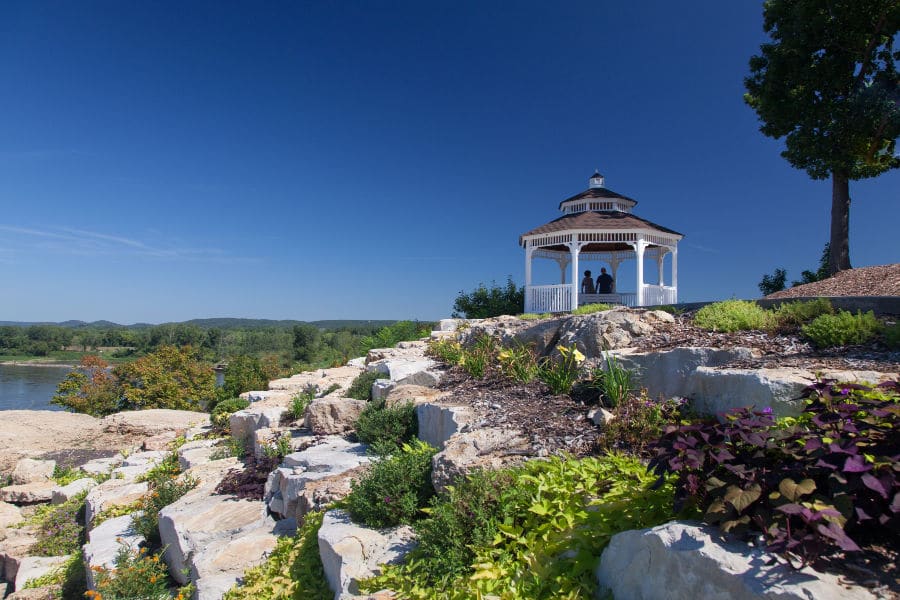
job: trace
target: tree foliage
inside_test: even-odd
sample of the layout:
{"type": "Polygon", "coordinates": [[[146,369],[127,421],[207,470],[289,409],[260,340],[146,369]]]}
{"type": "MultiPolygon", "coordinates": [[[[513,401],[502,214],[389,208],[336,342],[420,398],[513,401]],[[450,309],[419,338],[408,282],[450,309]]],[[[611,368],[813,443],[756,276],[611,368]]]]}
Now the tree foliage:
{"type": "Polygon", "coordinates": [[[506,285],[502,287],[493,282],[489,289],[482,283],[473,291],[469,293],[461,291],[453,304],[453,316],[458,317],[462,316],[466,318],[486,318],[504,315],[514,315],[522,313],[524,309],[524,288],[516,286],[511,277],[508,277],[506,285]]]}
{"type": "Polygon", "coordinates": [[[242,355],[230,359],[224,371],[224,381],[222,386],[219,390],[219,397],[223,399],[234,398],[247,391],[268,389],[268,382],[278,376],[280,371],[277,357],[269,356],[262,359],[250,356],[242,355]]]}
{"type": "Polygon", "coordinates": [[[128,363],[117,366],[113,372],[119,381],[124,406],[131,409],[165,408],[187,410],[200,410],[215,398],[215,376],[211,367],[200,361],[196,350],[189,346],[179,348],[172,346],[164,346],[155,352],[128,363]]]}
{"type": "Polygon", "coordinates": [[[97,356],[87,355],[82,358],[78,367],[69,372],[58,386],[55,394],[50,402],[70,410],[95,416],[103,416],[117,411],[119,406],[119,393],[118,380],[110,371],[108,363],[97,356]]]}
{"type": "Polygon", "coordinates": [[[900,108],[898,104],[898,74],[895,63],[900,57],[893,49],[893,40],[900,27],[900,4],[895,0],[766,0],[764,7],[764,28],[772,41],[761,45],[761,54],[750,59],[750,76],[745,79],[745,100],[756,112],[762,122],[761,133],[776,139],[784,137],[786,146],[782,154],[793,167],[804,170],[814,179],[833,178],[829,274],[849,268],[849,180],[874,177],[890,169],[900,167],[900,158],[895,153],[896,140],[900,134],[900,108]]]}

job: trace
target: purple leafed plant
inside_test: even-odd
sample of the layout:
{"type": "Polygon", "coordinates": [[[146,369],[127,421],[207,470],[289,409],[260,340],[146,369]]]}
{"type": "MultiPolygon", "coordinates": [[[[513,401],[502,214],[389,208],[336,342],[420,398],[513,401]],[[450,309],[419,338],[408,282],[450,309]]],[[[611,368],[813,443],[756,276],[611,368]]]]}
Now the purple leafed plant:
{"type": "Polygon", "coordinates": [[[722,420],[667,427],[656,445],[649,468],[662,478],[666,473],[676,473],[676,511],[690,504],[702,511],[704,520],[728,532],[762,532],[767,538],[769,550],[799,559],[800,566],[834,550],[856,551],[863,542],[897,543],[900,531],[900,383],[892,381],[877,386],[822,380],[806,388],[801,397],[808,403],[804,413],[788,425],[777,423],[770,412],[744,408],[722,415],[722,420]]]}

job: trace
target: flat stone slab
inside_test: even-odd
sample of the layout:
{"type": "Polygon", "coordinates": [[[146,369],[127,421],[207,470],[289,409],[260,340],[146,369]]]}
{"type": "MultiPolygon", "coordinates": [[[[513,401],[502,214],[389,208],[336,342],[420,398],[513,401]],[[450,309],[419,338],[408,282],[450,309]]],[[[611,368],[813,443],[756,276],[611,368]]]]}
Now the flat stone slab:
{"type": "Polygon", "coordinates": [[[432,403],[423,403],[416,406],[416,413],[418,421],[418,438],[423,441],[440,450],[451,436],[459,432],[467,425],[471,424],[473,418],[471,408],[459,406],[448,406],[432,403]]]}
{"type": "Polygon", "coordinates": [[[106,520],[88,533],[88,543],[82,547],[88,588],[92,590],[96,588],[93,568],[100,567],[111,569],[115,567],[115,560],[117,555],[123,547],[127,547],[132,551],[136,551],[144,540],[143,536],[135,532],[132,526],[132,515],[126,515],[106,520]]]}
{"type": "Polygon", "coordinates": [[[28,556],[21,560],[15,579],[15,590],[21,590],[28,581],[38,578],[49,573],[66,562],[69,556],[44,557],[28,556]]]}
{"type": "Polygon", "coordinates": [[[23,529],[12,529],[6,530],[7,535],[4,540],[0,540],[0,579],[12,582],[14,582],[21,562],[24,558],[28,556],[31,547],[37,540],[36,536],[30,528],[23,529]]]}
{"type": "Polygon", "coordinates": [[[612,537],[595,572],[600,589],[611,591],[616,600],[668,600],[672,599],[751,600],[868,600],[875,598],[866,588],[840,585],[836,576],[817,572],[809,568],[797,571],[783,564],[768,565],[771,556],[744,543],[721,540],[714,529],[684,522],[672,522],[654,528],[622,532],[612,537]]]}
{"type": "Polygon", "coordinates": [[[56,487],[56,483],[51,480],[43,481],[18,485],[11,485],[0,489],[0,501],[16,504],[30,504],[51,502],[53,489],[56,487]]]}
{"type": "Polygon", "coordinates": [[[347,595],[359,594],[359,581],[381,573],[380,565],[398,563],[415,545],[413,530],[407,526],[381,530],[370,529],[353,523],[345,512],[340,510],[333,510],[325,513],[322,526],[318,534],[318,543],[326,578],[337,599],[347,595]]]}
{"type": "Polygon", "coordinates": [[[287,409],[282,406],[254,406],[233,413],[229,418],[229,426],[232,436],[236,439],[243,440],[247,443],[253,443],[253,433],[258,429],[278,427],[282,417],[287,409]]]}
{"type": "Polygon", "coordinates": [[[166,409],[150,409],[135,411],[125,411],[109,415],[100,420],[104,431],[118,433],[151,437],[170,432],[183,433],[195,426],[209,424],[209,414],[191,411],[166,409]]]}
{"type": "Polygon", "coordinates": [[[89,528],[95,517],[105,509],[115,506],[125,506],[133,503],[150,491],[147,482],[134,483],[122,480],[111,479],[91,489],[85,499],[85,520],[89,528]]]}
{"type": "Polygon", "coordinates": [[[57,486],[53,488],[52,493],[51,503],[55,505],[64,503],[70,499],[85,491],[89,490],[98,485],[97,481],[92,478],[81,478],[70,483],[64,486],[57,486]]]}
{"type": "Polygon", "coordinates": [[[19,507],[9,503],[4,502],[0,502],[0,529],[5,529],[22,521],[23,519],[22,513],[19,507]]]}
{"type": "Polygon", "coordinates": [[[23,458],[18,461],[11,475],[11,484],[25,484],[48,481],[52,478],[56,465],[56,461],[52,460],[42,460],[27,458],[23,458]]]}
{"type": "Polygon", "coordinates": [[[104,475],[109,473],[123,462],[124,457],[120,455],[112,457],[96,459],[86,462],[79,468],[89,474],[96,475],[104,475]]]}

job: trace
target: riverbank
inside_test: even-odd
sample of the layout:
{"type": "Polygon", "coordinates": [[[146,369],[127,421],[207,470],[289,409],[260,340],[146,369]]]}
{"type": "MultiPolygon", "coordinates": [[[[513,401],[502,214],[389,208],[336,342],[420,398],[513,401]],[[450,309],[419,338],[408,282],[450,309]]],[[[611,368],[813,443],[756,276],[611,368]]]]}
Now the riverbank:
{"type": "Polygon", "coordinates": [[[66,368],[70,369],[74,368],[78,365],[74,363],[63,363],[35,360],[37,359],[29,359],[25,360],[0,360],[0,366],[17,366],[40,367],[62,368],[66,368]]]}

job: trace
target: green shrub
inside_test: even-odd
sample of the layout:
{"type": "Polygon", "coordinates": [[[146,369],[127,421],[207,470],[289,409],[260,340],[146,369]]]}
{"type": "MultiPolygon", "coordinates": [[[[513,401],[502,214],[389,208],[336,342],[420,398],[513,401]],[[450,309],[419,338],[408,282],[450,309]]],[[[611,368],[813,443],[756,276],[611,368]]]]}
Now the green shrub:
{"type": "Polygon", "coordinates": [[[682,399],[671,399],[663,401],[652,401],[645,392],[638,396],[629,396],[618,403],[612,411],[614,418],[604,425],[601,436],[598,441],[598,447],[604,450],[618,450],[637,456],[648,456],[648,447],[659,438],[666,426],[686,422],[686,402],[682,399]]]}
{"type": "Polygon", "coordinates": [[[240,410],[247,408],[250,404],[248,400],[236,397],[224,400],[217,403],[210,416],[211,423],[217,428],[221,430],[228,430],[229,426],[229,419],[232,414],[240,410]]]}
{"type": "Polygon", "coordinates": [[[239,587],[232,588],[224,595],[223,600],[330,600],[335,596],[327,584],[318,546],[318,532],[321,526],[324,512],[310,512],[305,515],[303,524],[299,527],[295,536],[280,538],[264,563],[245,572],[239,587]]]}
{"type": "Polygon", "coordinates": [[[414,522],[434,492],[431,482],[431,458],[438,450],[416,439],[412,444],[404,444],[399,453],[377,460],[369,472],[358,481],[353,480],[351,492],[345,501],[346,508],[353,519],[368,526],[379,528],[414,522]]]}
{"type": "Polygon", "coordinates": [[[275,439],[274,443],[266,444],[263,445],[263,451],[265,456],[270,459],[279,459],[279,461],[293,452],[292,439],[291,435],[288,433],[284,433],[275,439]]]}
{"type": "Polygon", "coordinates": [[[558,345],[559,357],[555,359],[548,357],[541,364],[537,377],[548,386],[552,394],[568,394],[578,379],[581,368],[581,364],[586,357],[574,346],[568,348],[558,345]]]}
{"type": "Polygon", "coordinates": [[[639,460],[614,454],[596,458],[576,459],[555,457],[542,461],[533,461],[507,472],[512,478],[511,484],[501,492],[502,506],[491,506],[496,491],[493,485],[484,485],[487,495],[483,506],[470,494],[451,494],[452,507],[431,510],[435,523],[423,522],[418,529],[426,532],[428,541],[410,554],[405,565],[385,565],[383,574],[361,583],[365,592],[387,588],[399,592],[400,597],[413,599],[526,598],[591,598],[596,590],[596,559],[616,532],[659,525],[672,518],[672,486],[666,483],[654,490],[649,489],[654,478],[639,460]],[[470,548],[460,548],[450,531],[470,524],[475,527],[470,548]],[[486,521],[495,523],[497,533],[485,543],[479,540],[491,525],[475,522],[479,510],[486,521]],[[441,526],[448,528],[442,544],[439,530],[441,526]],[[471,506],[473,515],[468,515],[466,506],[471,506]],[[459,564],[468,561],[464,570],[459,564]]]}
{"type": "Polygon", "coordinates": [[[453,303],[453,317],[462,317],[473,319],[488,318],[503,315],[516,315],[522,312],[524,305],[524,288],[516,286],[511,277],[509,277],[504,287],[498,286],[494,281],[489,289],[482,283],[473,291],[469,293],[461,291],[453,303]]]}
{"type": "Polygon", "coordinates": [[[483,378],[487,373],[490,367],[497,357],[498,351],[498,344],[496,339],[486,334],[482,334],[471,348],[463,348],[460,362],[460,366],[471,376],[477,378],[483,378]]]}
{"type": "Polygon", "coordinates": [[[70,554],[79,550],[84,542],[84,500],[88,491],[83,491],[65,502],[57,505],[44,505],[38,508],[35,512],[25,523],[35,526],[37,540],[30,548],[29,553],[38,556],[58,556],[70,554]]]}
{"type": "Polygon", "coordinates": [[[498,353],[497,358],[500,370],[503,375],[522,383],[528,383],[532,381],[537,377],[540,370],[536,355],[532,348],[521,343],[518,343],[509,348],[506,348],[498,353]]]}
{"type": "Polygon", "coordinates": [[[586,304],[578,307],[574,310],[572,312],[573,315],[584,315],[609,310],[613,308],[613,306],[609,304],[603,303],[594,303],[590,304],[586,304]]]}
{"type": "Polygon", "coordinates": [[[811,301],[801,301],[787,302],[783,303],[773,310],[774,320],[774,324],[777,329],[786,330],[795,329],[823,314],[834,314],[834,309],[830,301],[826,298],[819,298],[811,301]]]}
{"type": "Polygon", "coordinates": [[[288,412],[290,417],[294,420],[300,420],[304,418],[307,407],[315,397],[317,390],[316,386],[312,386],[301,392],[294,395],[291,400],[291,404],[288,412]]]}
{"type": "Polygon", "coordinates": [[[881,329],[881,325],[872,312],[853,314],[843,310],[835,314],[824,314],[817,317],[810,323],[802,328],[802,333],[807,337],[818,347],[823,348],[865,343],[875,337],[881,329]]]}
{"type": "Polygon", "coordinates": [[[164,480],[157,480],[151,484],[150,490],[138,503],[139,512],[135,513],[132,519],[132,526],[135,532],[143,536],[151,547],[158,548],[161,542],[158,527],[158,514],[160,510],[178,500],[197,485],[197,480],[190,478],[169,478],[164,480]]]}
{"type": "Polygon", "coordinates": [[[361,413],[356,424],[356,434],[360,441],[370,445],[373,452],[381,455],[392,454],[399,450],[401,446],[415,438],[418,432],[418,424],[415,405],[410,402],[387,408],[383,400],[369,403],[361,413]]]}
{"type": "Polygon", "coordinates": [[[883,329],[883,335],[885,343],[889,349],[900,349],[900,323],[894,323],[894,324],[887,326],[883,329]]]}
{"type": "Polygon", "coordinates": [[[346,393],[346,397],[367,401],[372,400],[371,392],[373,383],[377,380],[390,377],[387,374],[375,371],[366,371],[357,376],[351,384],[346,393]]]}
{"type": "Polygon", "coordinates": [[[463,349],[460,343],[456,339],[450,338],[445,338],[433,341],[429,345],[428,350],[428,354],[439,359],[448,365],[452,366],[461,365],[463,354],[463,349]]]}
{"type": "Polygon", "coordinates": [[[594,368],[588,385],[597,389],[605,405],[609,407],[614,407],[626,400],[636,389],[635,377],[633,372],[621,366],[616,357],[608,351],[604,353],[606,368],[594,368]]]}
{"type": "Polygon", "coordinates": [[[223,386],[216,391],[219,398],[227,399],[236,397],[245,392],[256,390],[268,390],[268,382],[279,375],[280,369],[277,356],[269,356],[263,359],[246,355],[240,355],[229,358],[223,376],[223,386]]]}
{"type": "Polygon", "coordinates": [[[769,313],[753,302],[740,300],[728,300],[707,305],[698,310],[694,318],[694,324],[699,327],[713,331],[730,332],[745,330],[764,329],[768,328],[772,321],[771,313],[769,313]]]}
{"type": "MultiPolygon", "coordinates": [[[[158,554],[150,554],[144,547],[135,552],[123,543],[115,558],[115,569],[109,569],[102,567],[95,568],[96,591],[86,593],[86,597],[97,600],[169,600],[173,597],[170,591],[170,581],[166,564],[158,554]]],[[[179,592],[177,598],[185,598],[185,592],[179,592]]]]}
{"type": "Polygon", "coordinates": [[[79,479],[86,478],[93,478],[93,476],[80,469],[75,469],[71,467],[63,467],[56,464],[52,476],[53,481],[61,486],[65,486],[79,479]]]}
{"type": "Polygon", "coordinates": [[[137,478],[138,482],[147,482],[151,488],[159,484],[169,480],[180,474],[181,472],[177,451],[175,450],[165,455],[163,459],[147,472],[137,478]]]}

